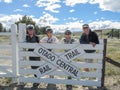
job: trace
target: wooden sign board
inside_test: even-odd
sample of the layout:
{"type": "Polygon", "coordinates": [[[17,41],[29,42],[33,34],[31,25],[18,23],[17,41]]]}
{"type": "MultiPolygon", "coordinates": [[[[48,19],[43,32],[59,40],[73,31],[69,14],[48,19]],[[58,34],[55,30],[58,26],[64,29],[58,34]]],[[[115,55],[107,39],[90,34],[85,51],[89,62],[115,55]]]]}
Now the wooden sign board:
{"type": "Polygon", "coordinates": [[[55,66],[50,63],[45,63],[45,64],[41,66],[38,68],[37,69],[37,73],[36,71],[37,77],[41,77],[48,74],[49,73],[53,72],[53,71],[57,69],[54,67],[55,66]]]}
{"type": "Polygon", "coordinates": [[[74,59],[78,57],[79,56],[83,55],[85,52],[82,48],[83,47],[80,46],[76,47],[66,52],[62,55],[59,57],[64,58],[64,60],[68,61],[69,62],[74,59]]]}
{"type": "Polygon", "coordinates": [[[62,57],[55,54],[56,53],[51,52],[39,44],[37,45],[34,51],[34,53],[35,53],[46,60],[47,60],[48,64],[42,66],[37,69],[39,71],[38,75],[41,76],[45,75],[50,72],[54,71],[54,68],[58,68],[60,69],[70,76],[76,78],[76,79],[80,79],[81,73],[77,68],[76,66],[72,65],[72,63],[69,63],[69,60],[73,60],[72,59],[77,57],[78,56],[83,54],[85,52],[81,49],[80,48],[80,47],[77,48],[76,46],[76,48],[65,53],[62,57]],[[70,56],[71,55],[73,56],[70,56]]]}

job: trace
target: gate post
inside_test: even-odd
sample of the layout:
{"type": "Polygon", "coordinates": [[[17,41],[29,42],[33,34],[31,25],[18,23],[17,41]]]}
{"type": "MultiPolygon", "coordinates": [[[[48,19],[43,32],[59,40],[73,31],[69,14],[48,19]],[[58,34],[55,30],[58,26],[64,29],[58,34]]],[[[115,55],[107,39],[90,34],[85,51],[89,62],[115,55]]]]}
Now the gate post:
{"type": "Polygon", "coordinates": [[[102,72],[101,85],[101,87],[104,87],[105,74],[105,66],[106,60],[105,62],[106,55],[107,43],[107,39],[104,39],[104,47],[103,54],[103,58],[102,65],[103,63],[102,72]]]}
{"type": "MultiPolygon", "coordinates": [[[[26,24],[20,23],[18,27],[19,27],[18,39],[18,43],[22,43],[26,41],[26,24]]],[[[20,86],[20,88],[23,88],[24,87],[24,83],[20,83],[19,81],[19,77],[18,79],[18,83],[20,86]]],[[[19,52],[21,50],[20,46],[19,48],[19,52]]],[[[20,57],[18,61],[21,59],[20,57]]],[[[19,70],[19,66],[18,69],[19,70]]],[[[22,58],[22,60],[23,60],[23,59],[22,58]]],[[[18,71],[18,72],[19,72],[20,71],[18,71]]]]}
{"type": "Polygon", "coordinates": [[[19,37],[18,35],[19,39],[19,43],[20,41],[21,43],[26,41],[26,24],[20,23],[19,26],[19,37]]]}
{"type": "Polygon", "coordinates": [[[11,38],[12,44],[11,42],[12,46],[12,70],[14,77],[17,77],[18,73],[18,50],[17,37],[17,26],[18,25],[15,24],[11,25],[11,38]]]}

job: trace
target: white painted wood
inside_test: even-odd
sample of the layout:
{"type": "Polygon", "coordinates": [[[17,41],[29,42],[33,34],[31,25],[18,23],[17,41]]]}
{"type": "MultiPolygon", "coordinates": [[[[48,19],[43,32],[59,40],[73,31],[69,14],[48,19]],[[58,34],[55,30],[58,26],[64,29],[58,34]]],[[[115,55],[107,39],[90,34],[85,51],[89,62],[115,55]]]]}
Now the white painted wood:
{"type": "MultiPolygon", "coordinates": [[[[0,77],[14,77],[12,70],[12,65],[10,64],[5,64],[7,63],[3,64],[1,63],[0,66],[0,77]]],[[[2,56],[1,54],[0,57],[0,61],[2,62],[5,61],[6,62],[7,61],[12,62],[12,56],[11,55],[9,56],[10,55],[5,55],[3,54],[7,51],[4,51],[2,56]]],[[[4,45],[0,45],[0,49],[7,49],[11,50],[12,46],[10,45],[6,45],[2,44],[4,45]]],[[[0,36],[10,36],[13,34],[10,32],[0,32],[0,36]]]]}
{"type": "Polygon", "coordinates": [[[6,69],[4,70],[8,69],[12,69],[12,66],[10,65],[0,65],[0,68],[1,70],[6,69]]]}
{"type": "Polygon", "coordinates": [[[92,63],[80,62],[73,62],[71,63],[79,68],[97,68],[102,69],[102,68],[101,64],[97,63],[92,63]]]}
{"type": "MultiPolygon", "coordinates": [[[[93,63],[79,62],[71,62],[72,64],[79,68],[97,68],[102,69],[102,65],[98,63],[93,63]]],[[[36,66],[40,66],[46,63],[44,62],[46,61],[19,61],[19,65],[22,67],[27,66],[32,66],[30,65],[36,66]]],[[[55,68],[56,68],[56,67],[55,66],[55,68]]]]}
{"type": "Polygon", "coordinates": [[[25,61],[20,60],[19,63],[20,66],[30,66],[31,65],[36,66],[40,66],[46,63],[45,61],[29,61],[23,60],[25,61]]]}
{"type": "Polygon", "coordinates": [[[26,40],[26,25],[22,23],[20,23],[19,26],[19,36],[18,36],[19,38],[19,42],[25,42],[26,40]]]}
{"type": "MultiPolygon", "coordinates": [[[[78,57],[78,58],[89,59],[103,59],[103,54],[96,53],[92,53],[88,54],[90,53],[87,53],[83,54],[83,55],[78,57]]],[[[33,52],[23,51],[18,52],[20,53],[20,57],[27,56],[33,56],[37,57],[39,55],[37,55],[33,52]]]]}
{"type": "Polygon", "coordinates": [[[100,39],[99,42],[100,44],[104,44],[104,40],[102,39],[100,39]]]}
{"type": "MultiPolygon", "coordinates": [[[[22,42],[20,43],[22,43],[26,41],[26,24],[20,23],[19,26],[19,31],[18,40],[19,38],[18,43],[22,42]]],[[[20,54],[19,56],[19,60],[22,59],[26,59],[26,57],[20,57],[20,54]]],[[[25,50],[23,48],[19,48],[19,50],[25,50]]],[[[21,83],[19,81],[19,77],[18,79],[18,83],[21,83]]],[[[18,69],[20,65],[19,64],[18,62],[18,69]]],[[[18,70],[18,75],[19,73],[19,68],[18,70]]],[[[18,46],[19,46],[19,45],[18,44],[18,46]]],[[[18,53],[19,55],[19,52],[18,53]]]]}
{"type": "Polygon", "coordinates": [[[5,49],[13,47],[10,45],[0,45],[0,49],[5,49]]]}
{"type": "MultiPolygon", "coordinates": [[[[102,75],[100,71],[99,73],[95,71],[96,72],[81,72],[81,77],[92,77],[101,78],[101,74],[102,75]]],[[[26,69],[20,68],[19,70],[21,75],[34,74],[38,72],[39,71],[37,71],[33,69],[26,69]]],[[[53,75],[61,77],[65,76],[66,76],[66,77],[70,75],[68,75],[62,71],[61,70],[58,70],[54,71],[50,73],[46,74],[49,75],[53,75]]]]}
{"type": "Polygon", "coordinates": [[[4,73],[0,73],[0,77],[11,77],[12,78],[17,76],[13,76],[13,73],[12,75],[10,74],[4,73]]]}
{"type": "Polygon", "coordinates": [[[13,71],[12,73],[10,69],[9,71],[6,67],[2,67],[1,65],[0,70],[0,72],[7,73],[5,74],[13,75],[13,71]]]}
{"type": "Polygon", "coordinates": [[[11,60],[13,58],[11,56],[7,56],[3,55],[5,56],[0,56],[0,60],[4,60],[2,59],[7,60],[11,60]]]}
{"type": "Polygon", "coordinates": [[[16,33],[17,35],[17,25],[13,24],[12,26],[11,24],[11,30],[12,34],[11,38],[12,46],[12,65],[13,75],[16,76],[17,76],[18,72],[17,73],[18,69],[18,62],[17,64],[18,60],[18,49],[17,38],[16,33]]]}
{"type": "MultiPolygon", "coordinates": [[[[83,49],[86,49],[91,50],[89,49],[93,50],[97,50],[95,49],[102,50],[103,50],[103,45],[101,44],[99,44],[94,47],[90,46],[92,45],[86,44],[59,44],[55,45],[57,44],[51,44],[41,43],[39,44],[45,47],[45,48],[54,49],[69,49],[79,46],[79,45],[82,46],[83,49]]],[[[35,48],[37,44],[38,43],[19,43],[19,47],[26,48],[35,48]]]]}
{"type": "Polygon", "coordinates": [[[11,34],[11,32],[0,32],[0,36],[10,36],[11,34]]]}

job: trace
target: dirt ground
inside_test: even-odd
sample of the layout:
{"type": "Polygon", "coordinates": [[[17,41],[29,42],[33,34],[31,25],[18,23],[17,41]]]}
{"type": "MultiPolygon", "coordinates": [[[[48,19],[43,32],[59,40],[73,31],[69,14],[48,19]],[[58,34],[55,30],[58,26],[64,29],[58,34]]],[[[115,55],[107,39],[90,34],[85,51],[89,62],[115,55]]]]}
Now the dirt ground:
{"type": "MultiPolygon", "coordinates": [[[[32,89],[31,87],[26,87],[28,86],[23,87],[15,83],[13,84],[8,85],[10,86],[0,86],[0,90],[68,90],[64,87],[66,86],[61,86],[60,84],[58,88],[58,86],[54,87],[46,87],[42,88],[40,87],[41,85],[36,89],[32,89]]],[[[87,87],[77,86],[73,86],[73,89],[71,90],[120,90],[120,85],[113,85],[115,86],[111,86],[100,89],[98,89],[95,87],[87,87]]],[[[43,87],[43,86],[42,85],[42,87],[43,87]]]]}
{"type": "MultiPolygon", "coordinates": [[[[0,83],[0,90],[67,90],[66,87],[66,85],[62,85],[60,84],[54,85],[41,83],[38,87],[37,89],[32,89],[31,86],[32,88],[32,83],[28,83],[24,85],[24,86],[17,83],[13,83],[9,84],[9,83],[5,85],[5,84],[0,83]]],[[[119,75],[117,76],[110,76],[105,78],[105,87],[103,88],[99,88],[99,89],[95,87],[87,87],[77,86],[73,86],[73,89],[71,90],[120,90],[120,76],[119,75]]]]}

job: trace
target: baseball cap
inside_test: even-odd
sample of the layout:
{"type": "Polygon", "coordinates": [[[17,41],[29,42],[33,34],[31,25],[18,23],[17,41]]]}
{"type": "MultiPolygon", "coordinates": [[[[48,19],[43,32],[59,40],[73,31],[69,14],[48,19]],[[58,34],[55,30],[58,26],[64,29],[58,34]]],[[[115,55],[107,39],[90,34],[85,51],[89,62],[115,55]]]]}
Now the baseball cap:
{"type": "Polygon", "coordinates": [[[46,33],[50,32],[53,33],[53,30],[50,28],[46,28],[46,33]]]}
{"type": "Polygon", "coordinates": [[[34,26],[30,24],[28,25],[27,26],[27,30],[34,30],[34,26]]]}
{"type": "Polygon", "coordinates": [[[71,31],[70,30],[66,30],[64,34],[66,35],[70,35],[71,33],[71,31]]]}
{"type": "Polygon", "coordinates": [[[81,27],[85,28],[90,26],[87,24],[82,24],[84,25],[81,27]]]}

